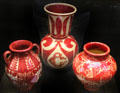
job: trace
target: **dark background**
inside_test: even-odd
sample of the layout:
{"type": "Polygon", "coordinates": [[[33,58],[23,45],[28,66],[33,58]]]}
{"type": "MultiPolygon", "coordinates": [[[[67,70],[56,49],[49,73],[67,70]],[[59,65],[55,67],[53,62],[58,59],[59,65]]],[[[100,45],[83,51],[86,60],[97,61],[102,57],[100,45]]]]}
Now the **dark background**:
{"type": "MultiPolygon", "coordinates": [[[[0,77],[3,76],[5,63],[4,63],[2,55],[5,50],[8,50],[8,47],[11,42],[20,39],[26,39],[39,44],[40,40],[48,33],[48,27],[47,22],[48,24],[47,15],[43,9],[44,5],[53,2],[64,2],[72,4],[76,6],[78,10],[74,17],[71,34],[75,37],[78,42],[81,51],[83,46],[86,42],[93,41],[97,41],[105,43],[109,45],[111,49],[111,54],[115,59],[117,62],[118,70],[116,75],[115,76],[115,80],[118,90],[120,89],[119,85],[120,85],[120,55],[120,1],[118,0],[0,0],[0,58],[1,56],[0,63],[0,67],[1,74],[0,72],[0,77]]],[[[71,69],[67,72],[61,71],[56,72],[50,71],[44,67],[43,70],[43,74],[42,78],[39,82],[38,84],[41,88],[37,87],[38,91],[42,91],[42,93],[46,93],[51,92],[55,93],[56,91],[53,89],[59,90],[58,93],[63,93],[67,92],[74,93],[80,93],[75,91],[77,91],[77,87],[76,83],[78,83],[78,81],[74,75],[71,69]]]]}

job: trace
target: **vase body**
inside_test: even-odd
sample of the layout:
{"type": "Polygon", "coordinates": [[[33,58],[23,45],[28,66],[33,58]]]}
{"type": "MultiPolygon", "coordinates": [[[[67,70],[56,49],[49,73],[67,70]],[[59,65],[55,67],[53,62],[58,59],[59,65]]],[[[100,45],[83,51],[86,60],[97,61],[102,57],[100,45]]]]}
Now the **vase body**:
{"type": "Polygon", "coordinates": [[[32,86],[36,83],[41,75],[42,67],[42,66],[41,62],[38,56],[39,52],[39,46],[36,44],[32,44],[32,42],[25,40],[18,40],[11,43],[9,47],[11,51],[7,50],[9,51],[4,52],[4,57],[6,64],[5,70],[8,77],[16,87],[20,89],[20,91],[27,91],[31,90],[32,86]],[[33,52],[32,48],[34,47],[38,47],[37,48],[36,52],[33,52]],[[7,59],[8,54],[9,56],[7,59]]]}
{"type": "Polygon", "coordinates": [[[55,68],[57,69],[66,67],[67,65],[71,63],[75,55],[77,54],[78,50],[78,45],[76,41],[73,37],[74,36],[69,35],[70,31],[71,31],[71,27],[73,16],[76,11],[76,8],[72,5],[64,3],[53,3],[46,5],[44,8],[44,10],[48,13],[49,27],[50,34],[47,35],[41,40],[40,45],[41,56],[44,62],[50,66],[50,67],[55,68]]]}
{"type": "Polygon", "coordinates": [[[112,78],[115,74],[117,70],[117,67],[116,62],[113,57],[109,54],[110,50],[110,48],[105,44],[98,42],[90,42],[92,43],[88,43],[84,45],[84,51],[80,52],[75,58],[73,62],[73,69],[75,74],[82,83],[83,85],[84,83],[84,87],[89,91],[97,91],[100,87],[101,86],[108,82],[108,81],[112,79],[112,78]]]}
{"type": "Polygon", "coordinates": [[[55,39],[52,37],[50,36],[52,35],[47,35],[42,39],[41,43],[41,47],[40,45],[41,49],[41,56],[43,59],[45,63],[54,68],[61,68],[65,67],[65,66],[70,64],[72,61],[74,57],[78,51],[78,47],[77,43],[73,37],[71,36],[66,37],[68,38],[62,39],[55,39]]]}

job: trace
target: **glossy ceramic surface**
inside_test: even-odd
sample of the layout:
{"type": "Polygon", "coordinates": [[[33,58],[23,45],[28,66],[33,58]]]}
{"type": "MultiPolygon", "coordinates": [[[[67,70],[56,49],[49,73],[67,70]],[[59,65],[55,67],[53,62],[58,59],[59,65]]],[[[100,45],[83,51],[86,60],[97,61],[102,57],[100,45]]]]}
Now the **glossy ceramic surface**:
{"type": "Polygon", "coordinates": [[[78,51],[78,45],[75,39],[71,36],[69,34],[71,30],[71,27],[73,16],[76,11],[76,7],[72,5],[64,3],[53,3],[45,5],[44,10],[47,12],[48,16],[49,24],[49,28],[50,34],[47,35],[41,40],[40,45],[41,56],[45,63],[47,63],[49,66],[57,69],[66,67],[69,63],[70,64],[77,53],[78,51]]]}
{"type": "Polygon", "coordinates": [[[112,78],[115,74],[117,70],[117,67],[116,62],[113,57],[108,53],[110,53],[110,49],[106,44],[98,42],[91,42],[84,45],[84,51],[80,52],[75,58],[73,62],[73,69],[75,74],[82,83],[86,89],[90,91],[94,91],[98,90],[100,86],[104,85],[106,83],[110,80],[112,79],[112,78]],[[92,52],[91,50],[92,48],[92,52]],[[103,52],[100,52],[101,51],[103,52]]]}
{"type": "Polygon", "coordinates": [[[40,60],[38,56],[39,52],[39,46],[36,44],[26,40],[19,40],[12,42],[9,47],[10,48],[10,52],[9,50],[4,52],[4,59],[6,63],[6,65],[5,70],[8,77],[12,82],[15,86],[17,86],[20,90],[27,91],[31,89],[34,84],[35,83],[36,83],[41,75],[42,67],[41,61],[40,60]],[[35,47],[37,48],[36,52],[33,52],[32,48],[35,47]]]}
{"type": "Polygon", "coordinates": [[[73,59],[78,51],[78,46],[76,40],[71,36],[66,37],[68,38],[62,39],[55,39],[50,36],[52,35],[48,35],[46,36],[42,39],[40,47],[41,51],[41,56],[44,60],[44,62],[45,62],[49,65],[54,68],[62,68],[71,63],[73,59]]]}

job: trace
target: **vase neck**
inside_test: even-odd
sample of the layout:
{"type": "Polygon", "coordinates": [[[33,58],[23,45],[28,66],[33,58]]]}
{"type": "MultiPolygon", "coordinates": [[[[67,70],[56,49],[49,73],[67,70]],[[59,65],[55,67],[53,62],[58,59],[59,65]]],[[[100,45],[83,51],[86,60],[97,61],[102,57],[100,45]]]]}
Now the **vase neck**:
{"type": "Polygon", "coordinates": [[[30,51],[32,49],[33,45],[31,41],[25,40],[18,40],[13,42],[12,42],[9,47],[12,52],[19,53],[19,54],[30,51]]]}
{"type": "Polygon", "coordinates": [[[108,56],[110,52],[110,50],[109,46],[106,45],[106,44],[98,42],[91,42],[84,45],[84,51],[87,56],[94,58],[98,60],[105,60],[108,56]]]}
{"type": "Polygon", "coordinates": [[[101,56],[96,56],[90,55],[85,52],[84,51],[84,55],[90,60],[95,61],[103,61],[107,59],[109,55],[101,56]]]}
{"type": "Polygon", "coordinates": [[[58,38],[58,39],[67,37],[69,34],[71,30],[72,19],[74,14],[77,10],[76,7],[70,4],[64,3],[50,3],[52,4],[48,4],[44,6],[44,10],[47,12],[49,17],[48,16],[49,20],[49,29],[50,33],[53,38],[58,38]]]}
{"type": "Polygon", "coordinates": [[[73,15],[65,16],[59,16],[53,15],[49,15],[48,19],[49,17],[49,29],[50,33],[53,38],[58,38],[58,39],[67,37],[69,34],[71,30],[71,27],[73,15]]]}

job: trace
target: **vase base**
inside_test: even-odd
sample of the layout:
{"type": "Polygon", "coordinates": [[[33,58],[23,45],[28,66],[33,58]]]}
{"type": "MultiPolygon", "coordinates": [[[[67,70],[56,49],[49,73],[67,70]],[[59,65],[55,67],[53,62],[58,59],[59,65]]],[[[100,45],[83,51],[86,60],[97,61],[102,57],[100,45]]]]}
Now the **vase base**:
{"type": "Polygon", "coordinates": [[[97,91],[100,89],[98,88],[92,88],[84,86],[85,89],[89,91],[94,91],[92,92],[97,91]]]}

